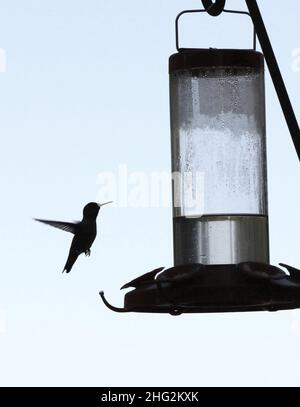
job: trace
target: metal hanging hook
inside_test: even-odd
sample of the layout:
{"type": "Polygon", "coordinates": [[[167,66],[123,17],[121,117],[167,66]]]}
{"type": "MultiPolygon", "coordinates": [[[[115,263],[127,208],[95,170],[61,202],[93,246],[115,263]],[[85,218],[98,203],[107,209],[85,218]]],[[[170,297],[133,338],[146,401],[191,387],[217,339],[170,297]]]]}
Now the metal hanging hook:
{"type": "Polygon", "coordinates": [[[214,2],[213,2],[210,0],[202,0],[203,7],[204,7],[206,12],[207,12],[212,16],[217,16],[221,14],[223,12],[225,5],[226,0],[217,0],[214,2]]]}

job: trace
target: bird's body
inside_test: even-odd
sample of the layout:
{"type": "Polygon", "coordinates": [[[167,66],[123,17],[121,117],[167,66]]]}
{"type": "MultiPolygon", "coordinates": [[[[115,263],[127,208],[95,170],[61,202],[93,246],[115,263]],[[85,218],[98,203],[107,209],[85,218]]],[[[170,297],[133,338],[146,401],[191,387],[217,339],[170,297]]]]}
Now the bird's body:
{"type": "Polygon", "coordinates": [[[90,249],[96,237],[97,231],[96,220],[83,218],[81,222],[77,224],[77,230],[73,238],[70,249],[68,258],[65,266],[63,271],[69,272],[71,269],[77,258],[81,253],[85,253],[86,255],[90,255],[90,249]]]}
{"type": "Polygon", "coordinates": [[[80,254],[85,253],[88,257],[90,254],[90,249],[96,237],[97,233],[97,228],[96,219],[100,209],[100,207],[110,202],[103,204],[99,204],[92,202],[84,206],[83,213],[83,217],[81,221],[72,223],[39,219],[34,219],[38,221],[63,230],[74,234],[69,253],[68,258],[63,271],[69,273],[78,257],[80,254]]]}

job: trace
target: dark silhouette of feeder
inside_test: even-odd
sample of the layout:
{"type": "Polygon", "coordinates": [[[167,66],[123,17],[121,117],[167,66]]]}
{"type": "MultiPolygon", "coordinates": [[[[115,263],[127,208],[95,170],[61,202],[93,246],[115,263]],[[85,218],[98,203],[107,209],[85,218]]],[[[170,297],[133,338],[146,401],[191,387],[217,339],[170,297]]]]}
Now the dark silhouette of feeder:
{"type": "Polygon", "coordinates": [[[300,307],[300,271],[283,263],[279,264],[288,270],[288,274],[280,268],[269,264],[268,206],[267,183],[265,104],[264,63],[266,59],[299,159],[300,155],[300,131],[261,16],[255,0],[245,0],[250,13],[224,10],[225,0],[216,1],[202,0],[205,10],[187,10],[179,14],[176,20],[176,39],[177,53],[172,55],[169,60],[173,194],[173,221],[174,267],[168,269],[158,268],[139,277],[126,284],[121,288],[134,288],[125,295],[124,308],[118,308],[109,304],[101,291],[101,298],[110,309],[120,312],[167,312],[174,315],[186,312],[213,312],[290,309],[300,307]],[[253,49],[188,49],[179,47],[178,22],[182,14],[207,12],[214,17],[223,12],[250,15],[254,24],[254,40],[253,49]],[[263,53],[256,51],[256,33],[259,38],[263,53]]]}

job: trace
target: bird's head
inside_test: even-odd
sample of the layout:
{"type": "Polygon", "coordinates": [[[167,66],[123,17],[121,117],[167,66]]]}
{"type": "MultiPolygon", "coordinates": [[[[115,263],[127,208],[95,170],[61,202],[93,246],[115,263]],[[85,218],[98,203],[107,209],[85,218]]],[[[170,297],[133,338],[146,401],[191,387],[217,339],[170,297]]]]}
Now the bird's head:
{"type": "Polygon", "coordinates": [[[89,218],[96,219],[98,214],[101,207],[107,204],[113,202],[111,201],[100,204],[95,202],[91,202],[86,205],[83,210],[83,215],[85,218],[89,218]]]}

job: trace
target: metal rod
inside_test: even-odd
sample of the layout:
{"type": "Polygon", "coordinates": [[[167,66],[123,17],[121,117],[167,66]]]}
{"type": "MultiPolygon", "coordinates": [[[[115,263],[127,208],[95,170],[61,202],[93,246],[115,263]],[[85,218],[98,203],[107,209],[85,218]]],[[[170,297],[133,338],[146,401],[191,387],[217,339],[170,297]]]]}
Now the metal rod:
{"type": "Polygon", "coordinates": [[[245,0],[254,25],[255,29],[271,75],[276,92],[282,108],[283,113],[285,117],[299,160],[300,160],[300,130],[290,99],[281,74],[266,28],[256,0],[245,0]]]}

